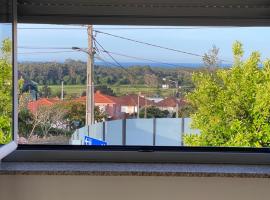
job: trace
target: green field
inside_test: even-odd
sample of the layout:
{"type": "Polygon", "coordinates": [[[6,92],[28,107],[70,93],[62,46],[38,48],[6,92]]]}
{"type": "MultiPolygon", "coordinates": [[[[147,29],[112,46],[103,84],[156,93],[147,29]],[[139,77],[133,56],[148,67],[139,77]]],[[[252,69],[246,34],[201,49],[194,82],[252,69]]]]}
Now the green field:
{"type": "MultiPolygon", "coordinates": [[[[164,96],[162,97],[170,96],[175,94],[176,90],[175,88],[166,89],[158,88],[148,87],[144,85],[121,85],[117,86],[113,85],[115,86],[109,86],[114,92],[117,96],[120,96],[128,94],[136,94],[140,93],[143,95],[154,96],[158,95],[159,96],[164,96]]],[[[86,87],[85,85],[64,85],[64,91],[66,96],[69,97],[79,97],[85,91],[86,87]]],[[[55,95],[60,94],[61,89],[61,85],[49,85],[50,89],[51,87],[52,96],[57,96],[55,95]]],[[[39,90],[40,90],[42,86],[39,86],[39,90]]]]}

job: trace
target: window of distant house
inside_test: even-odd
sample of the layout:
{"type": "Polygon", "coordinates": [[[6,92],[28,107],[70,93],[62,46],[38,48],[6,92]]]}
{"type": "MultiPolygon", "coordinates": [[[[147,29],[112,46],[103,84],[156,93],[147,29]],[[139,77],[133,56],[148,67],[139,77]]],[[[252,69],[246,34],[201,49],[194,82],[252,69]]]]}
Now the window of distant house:
{"type": "MultiPolygon", "coordinates": [[[[264,27],[207,27],[151,26],[108,26],[102,25],[82,26],[20,24],[18,30],[19,80],[20,84],[19,93],[19,143],[24,144],[114,145],[181,146],[270,147],[270,97],[269,93],[270,89],[270,41],[266,39],[270,32],[270,28],[264,27]]],[[[2,38],[2,45],[8,45],[8,35],[2,38]]]]}

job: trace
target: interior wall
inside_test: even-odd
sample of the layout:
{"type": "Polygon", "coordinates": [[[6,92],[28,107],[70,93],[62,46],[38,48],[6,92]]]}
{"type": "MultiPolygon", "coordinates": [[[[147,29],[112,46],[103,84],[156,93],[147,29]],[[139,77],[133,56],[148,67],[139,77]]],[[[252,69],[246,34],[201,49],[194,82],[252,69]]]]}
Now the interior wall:
{"type": "Polygon", "coordinates": [[[2,175],[0,178],[0,200],[73,200],[77,199],[116,200],[160,200],[173,199],[196,200],[252,200],[256,199],[265,200],[270,200],[270,179],[248,178],[197,177],[149,177],[145,176],[141,177],[137,176],[80,176],[30,175],[2,175]]]}

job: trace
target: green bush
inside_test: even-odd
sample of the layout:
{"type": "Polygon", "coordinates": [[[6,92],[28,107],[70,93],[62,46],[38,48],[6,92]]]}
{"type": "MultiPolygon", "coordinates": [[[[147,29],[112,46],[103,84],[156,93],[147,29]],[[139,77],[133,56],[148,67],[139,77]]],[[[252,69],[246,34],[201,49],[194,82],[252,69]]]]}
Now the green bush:
{"type": "Polygon", "coordinates": [[[193,74],[193,81],[196,89],[187,96],[188,100],[197,111],[191,116],[192,120],[192,127],[200,130],[202,134],[196,135],[186,135],[184,138],[185,145],[196,146],[228,146],[251,147],[270,147],[270,61],[268,60],[261,65],[259,52],[253,52],[247,60],[242,59],[243,54],[242,43],[236,42],[233,46],[234,59],[235,59],[233,66],[229,69],[218,69],[214,72],[193,74]]]}
{"type": "Polygon", "coordinates": [[[0,144],[5,144],[11,141],[12,137],[11,138],[12,126],[12,73],[12,67],[11,48],[11,41],[10,39],[6,39],[2,41],[2,42],[0,54],[0,86],[0,144]]]}

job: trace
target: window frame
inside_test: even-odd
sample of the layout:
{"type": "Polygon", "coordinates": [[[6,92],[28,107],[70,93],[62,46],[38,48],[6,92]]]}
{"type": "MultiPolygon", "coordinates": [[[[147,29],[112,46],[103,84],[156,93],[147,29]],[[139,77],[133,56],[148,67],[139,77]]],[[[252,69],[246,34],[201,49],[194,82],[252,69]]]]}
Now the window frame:
{"type": "Polygon", "coordinates": [[[12,140],[11,142],[0,147],[0,162],[2,161],[1,160],[12,152],[17,149],[18,139],[18,96],[17,92],[18,88],[18,77],[17,56],[17,0],[12,0],[12,68],[13,66],[12,75],[13,92],[12,90],[13,97],[12,100],[13,101],[12,116],[12,140]]]}
{"type": "MultiPolygon", "coordinates": [[[[83,146],[61,145],[22,145],[18,144],[18,149],[8,156],[4,161],[96,161],[125,162],[174,162],[197,163],[223,163],[246,164],[270,164],[270,148],[251,148],[229,147],[190,147],[146,146],[83,146]]],[[[17,74],[18,70],[16,65],[14,65],[14,76],[16,76],[14,79],[14,99],[17,98],[17,74]]],[[[18,108],[17,105],[17,101],[14,101],[14,125],[17,129],[18,108]]],[[[11,150],[15,148],[17,136],[15,134],[14,141],[8,146],[11,150]]],[[[14,39],[16,39],[17,30],[14,28],[14,39]]],[[[16,58],[16,48],[14,48],[14,58],[16,58]]],[[[254,20],[250,22],[254,24],[254,20]]],[[[262,22],[258,22],[259,26],[262,22]]],[[[9,153],[6,150],[6,155],[9,153]]],[[[266,23],[270,22],[262,21],[266,23]]]]}

